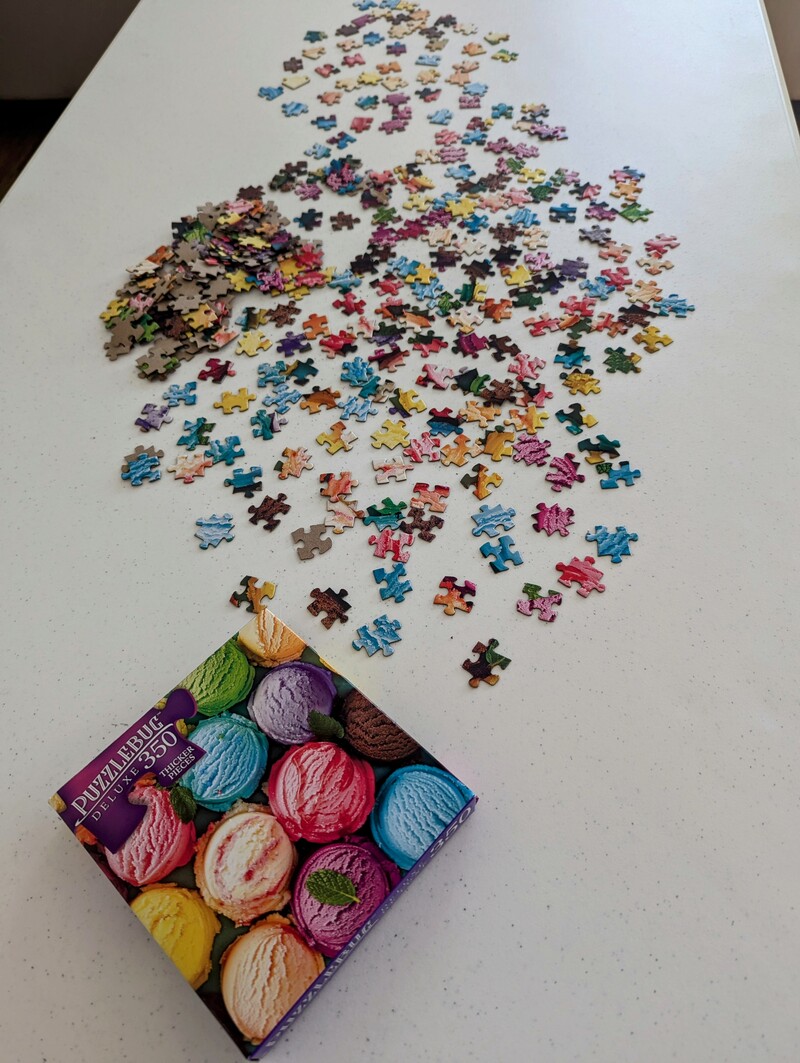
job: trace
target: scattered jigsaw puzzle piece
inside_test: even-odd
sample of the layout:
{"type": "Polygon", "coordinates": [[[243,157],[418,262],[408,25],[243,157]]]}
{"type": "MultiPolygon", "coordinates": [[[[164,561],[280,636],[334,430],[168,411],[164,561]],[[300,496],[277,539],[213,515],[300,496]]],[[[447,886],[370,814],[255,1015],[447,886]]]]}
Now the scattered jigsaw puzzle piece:
{"type": "Polygon", "coordinates": [[[147,403],[143,408],[139,416],[134,423],[143,432],[147,432],[151,430],[160,430],[161,426],[166,423],[171,423],[173,419],[169,411],[171,406],[157,406],[151,403],[147,403]]]}
{"type": "Polygon", "coordinates": [[[325,446],[329,454],[333,455],[337,453],[342,449],[349,451],[358,438],[352,431],[348,430],[343,421],[336,421],[328,431],[320,434],[316,437],[316,442],[321,445],[325,446]]]}
{"type": "Polygon", "coordinates": [[[307,469],[313,469],[313,464],[311,457],[303,447],[295,449],[289,448],[285,448],[283,452],[283,461],[278,461],[274,469],[279,470],[279,479],[284,480],[290,476],[298,477],[307,469]]]}
{"type": "Polygon", "coordinates": [[[363,517],[364,511],[356,508],[358,504],[356,500],[340,498],[328,501],[325,522],[325,526],[332,528],[335,534],[340,534],[349,528],[354,527],[356,520],[363,517]]]}
{"type": "Polygon", "coordinates": [[[336,593],[329,586],[324,592],[315,587],[311,593],[312,602],[307,606],[308,611],[315,617],[319,617],[321,613],[326,613],[321,622],[329,630],[337,620],[341,623],[347,622],[348,618],[346,614],[351,608],[351,604],[347,601],[348,591],[343,589],[336,593]]]}
{"type": "Polygon", "coordinates": [[[595,542],[598,556],[609,556],[614,564],[620,563],[625,556],[631,556],[629,543],[638,541],[638,534],[628,532],[624,526],[617,526],[613,533],[606,526],[595,526],[594,533],[586,533],[586,541],[595,542]]]}
{"type": "Polygon", "coordinates": [[[174,473],[176,479],[182,479],[184,483],[191,484],[197,477],[204,477],[206,468],[210,468],[214,464],[212,459],[203,454],[190,453],[176,456],[174,465],[167,467],[167,471],[174,473]]]}
{"type": "Polygon", "coordinates": [[[382,484],[388,483],[390,479],[397,481],[405,481],[407,477],[407,472],[413,471],[414,464],[403,459],[387,459],[373,459],[372,464],[376,474],[375,477],[377,483],[382,484]]]}
{"type": "Polygon", "coordinates": [[[351,643],[356,650],[364,649],[370,657],[380,650],[384,656],[390,656],[394,653],[393,644],[401,641],[401,637],[398,633],[402,626],[400,621],[395,619],[391,620],[384,614],[374,620],[372,629],[365,625],[357,629],[358,638],[351,643]]]}
{"type": "Polygon", "coordinates": [[[262,501],[256,506],[250,506],[248,510],[252,515],[249,519],[250,523],[257,524],[264,521],[264,530],[271,532],[275,530],[281,522],[277,519],[279,515],[286,515],[292,507],[286,503],[286,495],[280,492],[276,498],[266,495],[262,501]]]}
{"type": "Polygon", "coordinates": [[[248,391],[247,387],[243,387],[236,392],[222,392],[218,401],[213,404],[214,408],[222,409],[223,413],[227,415],[233,413],[234,409],[238,409],[242,412],[247,412],[250,402],[255,401],[256,396],[248,391]]]}
{"type": "Polygon", "coordinates": [[[523,587],[523,592],[527,597],[517,601],[517,610],[524,615],[531,616],[535,610],[538,614],[538,619],[545,622],[553,622],[558,617],[553,608],[562,605],[562,595],[550,589],[546,595],[541,594],[541,586],[527,583],[523,587]]]}
{"type": "Polygon", "coordinates": [[[212,514],[210,518],[196,520],[196,526],[200,529],[194,534],[200,541],[200,548],[205,550],[210,546],[217,547],[221,541],[232,541],[235,537],[232,530],[234,526],[232,516],[229,512],[222,515],[212,514]]]}
{"type": "Polygon", "coordinates": [[[465,600],[467,595],[474,597],[476,593],[476,586],[473,582],[465,580],[463,584],[457,584],[456,577],[446,576],[441,581],[439,585],[445,592],[434,595],[433,604],[443,606],[445,614],[451,616],[455,615],[456,610],[463,611],[467,613],[471,612],[474,602],[465,600]]]}
{"type": "Polygon", "coordinates": [[[386,586],[380,588],[380,595],[383,600],[392,599],[399,603],[403,602],[406,595],[413,590],[412,583],[404,578],[406,574],[405,564],[394,564],[391,570],[386,570],[382,568],[373,570],[374,581],[379,584],[383,582],[386,586]]]}
{"type": "Polygon", "coordinates": [[[471,674],[469,682],[470,687],[477,688],[482,680],[489,685],[495,685],[500,679],[499,675],[494,674],[493,669],[498,666],[502,671],[507,668],[511,661],[497,652],[499,643],[497,639],[490,639],[488,644],[477,642],[471,651],[478,656],[475,661],[465,660],[461,667],[471,674]]]}
{"type": "Polygon", "coordinates": [[[544,531],[548,537],[556,533],[564,538],[569,534],[568,527],[573,524],[574,511],[570,508],[562,508],[557,504],[550,506],[543,502],[537,505],[537,513],[532,514],[535,531],[540,532],[544,531]]]}
{"type": "Polygon", "coordinates": [[[488,466],[477,464],[472,467],[472,473],[461,478],[460,482],[465,487],[472,487],[474,495],[481,501],[489,495],[492,488],[501,486],[503,478],[497,473],[489,473],[488,466]]]}
{"type": "Polygon", "coordinates": [[[401,531],[395,535],[393,529],[385,528],[368,539],[369,544],[375,547],[374,555],[384,560],[390,552],[395,562],[408,562],[410,555],[404,547],[412,545],[415,537],[411,534],[401,531]]]}
{"type": "Polygon", "coordinates": [[[578,594],[583,597],[588,597],[592,590],[602,592],[607,588],[600,582],[603,577],[603,572],[596,568],[593,558],[587,557],[582,560],[576,556],[568,563],[559,563],[554,567],[561,573],[558,582],[570,588],[574,582],[579,584],[578,594]]]}
{"type": "Polygon", "coordinates": [[[155,482],[161,478],[160,465],[160,460],[163,456],[163,450],[157,450],[152,446],[145,448],[140,445],[135,448],[133,453],[125,456],[124,462],[121,468],[121,478],[134,486],[140,486],[144,481],[155,482]]]}
{"type": "MultiPolygon", "coordinates": [[[[601,489],[617,489],[620,482],[624,483],[628,487],[633,486],[636,479],[640,478],[641,474],[640,470],[631,469],[628,461],[621,461],[617,469],[610,467],[604,468],[608,478],[599,480],[601,489]]],[[[602,466],[598,465],[596,467],[599,471],[602,466]]]]}
{"type": "Polygon", "coordinates": [[[320,489],[320,494],[334,501],[349,494],[359,485],[359,481],[353,477],[351,471],[343,471],[339,474],[331,473],[324,473],[319,476],[319,482],[325,485],[320,489]]]}
{"type": "Polygon", "coordinates": [[[224,479],[224,485],[232,487],[234,493],[244,493],[245,497],[249,499],[253,497],[255,493],[261,491],[263,484],[258,478],[262,475],[263,469],[259,466],[251,466],[249,471],[239,468],[233,470],[231,477],[224,479]]]}
{"type": "Polygon", "coordinates": [[[264,598],[273,599],[277,588],[273,582],[264,581],[259,585],[257,577],[246,576],[239,582],[243,590],[233,592],[229,602],[238,608],[246,602],[248,612],[255,613],[263,611],[266,607],[263,602],[264,598]]]}
{"type": "Polygon", "coordinates": [[[490,566],[495,573],[507,571],[509,563],[517,566],[523,563],[520,554],[512,549],[515,544],[514,538],[504,535],[499,537],[496,543],[490,541],[485,543],[479,548],[482,556],[495,558],[490,562],[490,566]]]}
{"type": "Polygon", "coordinates": [[[476,526],[472,531],[473,537],[486,533],[490,536],[496,536],[500,527],[506,530],[513,530],[516,511],[511,508],[506,509],[500,505],[491,506],[485,504],[480,507],[479,512],[472,515],[472,519],[476,526]]]}
{"type": "Polygon", "coordinates": [[[324,554],[331,548],[332,542],[327,536],[327,527],[323,524],[316,524],[307,529],[300,528],[291,533],[292,541],[296,544],[298,557],[302,560],[312,559],[317,554],[324,554]]]}

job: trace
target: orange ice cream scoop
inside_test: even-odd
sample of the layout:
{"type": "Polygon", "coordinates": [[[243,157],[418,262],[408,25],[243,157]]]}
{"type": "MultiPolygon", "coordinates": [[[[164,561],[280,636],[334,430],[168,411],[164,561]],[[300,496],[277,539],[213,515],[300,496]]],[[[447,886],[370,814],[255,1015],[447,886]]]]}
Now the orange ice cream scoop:
{"type": "Polygon", "coordinates": [[[255,618],[238,633],[238,644],[250,661],[257,665],[269,667],[299,659],[306,648],[306,643],[271,612],[265,609],[258,613],[255,618]]]}
{"type": "Polygon", "coordinates": [[[172,807],[169,792],[152,785],[138,783],[129,795],[130,803],[146,806],[145,816],[121,848],[115,853],[105,850],[110,869],[124,881],[138,887],[159,881],[190,860],[194,851],[196,836],[194,822],[183,823],[172,807]]]}
{"type": "Polygon", "coordinates": [[[255,925],[227,949],[221,960],[221,988],[225,1006],[234,1023],[248,1041],[258,1044],[265,1038],[324,969],[323,956],[308,945],[289,921],[277,916],[271,916],[255,925]]]}
{"type": "Polygon", "coordinates": [[[362,826],[373,807],[375,798],[375,779],[372,767],[367,762],[352,756],[339,746],[330,742],[311,742],[292,749],[273,765],[268,782],[268,796],[271,808],[293,840],[301,838],[314,843],[325,843],[355,832],[362,826]]]}
{"type": "Polygon", "coordinates": [[[221,820],[211,825],[198,843],[194,868],[196,880],[205,901],[212,909],[225,915],[238,925],[245,925],[264,914],[277,911],[284,907],[290,897],[290,880],[297,862],[297,855],[291,840],[281,824],[266,806],[237,801],[221,820]]]}

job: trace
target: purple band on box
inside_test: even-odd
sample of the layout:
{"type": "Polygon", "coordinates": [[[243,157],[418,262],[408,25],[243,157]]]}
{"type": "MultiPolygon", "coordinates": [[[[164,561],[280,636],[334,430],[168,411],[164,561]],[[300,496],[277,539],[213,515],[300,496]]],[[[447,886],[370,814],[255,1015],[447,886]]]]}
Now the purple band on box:
{"type": "Polygon", "coordinates": [[[131,804],[127,798],[136,781],[147,773],[154,773],[158,782],[165,787],[171,785],[206,753],[203,749],[186,739],[177,728],[177,721],[195,716],[197,710],[195,701],[189,690],[177,689],[170,694],[163,709],[151,709],[58,791],[67,808],[59,814],[73,832],[83,823],[108,850],[115,853],[132,834],[145,815],[145,806],[131,804]]]}

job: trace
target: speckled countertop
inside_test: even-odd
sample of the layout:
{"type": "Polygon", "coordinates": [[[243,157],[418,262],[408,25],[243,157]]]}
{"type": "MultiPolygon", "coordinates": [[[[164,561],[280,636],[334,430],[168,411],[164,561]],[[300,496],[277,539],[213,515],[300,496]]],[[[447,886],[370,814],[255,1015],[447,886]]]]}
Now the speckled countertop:
{"type": "MultiPolygon", "coordinates": [[[[392,910],[269,1058],[279,1061],[471,1061],[795,1060],[798,1042],[798,908],[797,493],[794,486],[798,190],[797,136],[778,83],[759,5],[752,0],[598,5],[583,1],[495,3],[459,2],[456,13],[489,29],[512,28],[526,63],[492,70],[492,85],[515,99],[543,99],[569,128],[564,163],[602,176],[625,163],[643,168],[657,232],[676,232],[682,240],[674,287],[699,308],[673,348],[603,395],[603,415],[644,473],[634,492],[598,492],[580,502],[585,525],[627,523],[641,539],[601,596],[572,603],[552,625],[516,615],[508,604],[534,567],[494,577],[469,541],[470,494],[454,492],[447,525],[464,530],[415,553],[414,586],[433,587],[449,571],[479,582],[473,614],[444,618],[423,589],[401,606],[404,640],[390,660],[352,652],[353,623],[327,631],[305,611],[311,586],[349,587],[358,620],[380,613],[363,537],[343,537],[327,555],[301,567],[286,536],[266,536],[246,523],[233,543],[201,553],[192,537],[195,517],[224,510],[228,499],[215,481],[128,490],[117,474],[143,394],[129,366],[105,361],[97,316],[128,266],[167,238],[170,220],[267,177],[304,147],[307,130],[274,121],[257,94],[308,27],[351,17],[346,4],[144,0],[0,208],[2,255],[4,623],[2,786],[2,1057],[10,1063],[219,1063],[240,1057],[49,809],[47,796],[245,619],[224,603],[244,571],[278,581],[275,609],[481,795],[478,812],[392,910]],[[470,691],[460,664],[474,642],[495,636],[513,662],[496,687],[470,691]]],[[[314,484],[292,486],[294,528],[319,516],[314,484]]],[[[568,550],[527,533],[527,561],[539,550],[542,578],[568,550]]],[[[505,466],[513,500],[536,504],[522,469],[505,466]]],[[[410,136],[381,146],[387,165],[406,160],[410,136]]],[[[364,450],[354,466],[374,494],[364,450]]],[[[298,419],[300,434],[321,429],[298,419]]]]}

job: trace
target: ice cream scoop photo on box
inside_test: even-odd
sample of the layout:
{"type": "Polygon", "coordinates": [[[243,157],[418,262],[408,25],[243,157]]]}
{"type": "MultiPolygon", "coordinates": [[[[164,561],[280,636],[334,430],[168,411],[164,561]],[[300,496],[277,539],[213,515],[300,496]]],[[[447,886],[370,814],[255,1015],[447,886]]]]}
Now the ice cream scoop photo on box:
{"type": "Polygon", "coordinates": [[[56,792],[50,803],[247,1059],[258,1059],[273,1045],[441,846],[473,814],[477,795],[272,613],[265,609],[198,666],[56,792]]]}

